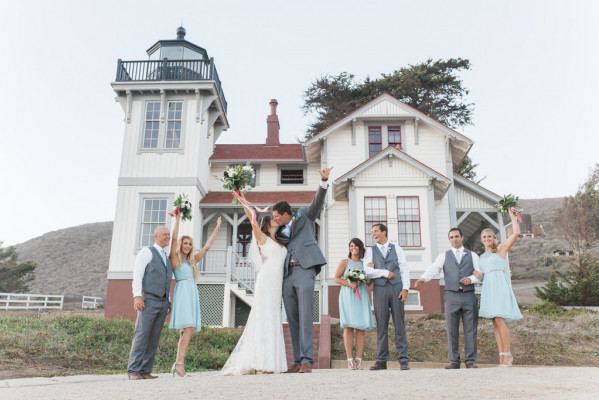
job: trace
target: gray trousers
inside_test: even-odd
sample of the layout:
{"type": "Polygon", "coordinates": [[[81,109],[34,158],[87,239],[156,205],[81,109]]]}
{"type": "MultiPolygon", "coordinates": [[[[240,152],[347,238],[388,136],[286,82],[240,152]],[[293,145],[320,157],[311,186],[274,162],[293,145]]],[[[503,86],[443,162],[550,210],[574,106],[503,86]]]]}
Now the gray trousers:
{"type": "Polygon", "coordinates": [[[395,329],[395,341],[396,349],[399,355],[399,361],[409,361],[407,336],[405,331],[404,318],[404,304],[399,300],[398,296],[402,289],[402,284],[391,285],[388,281],[384,286],[374,285],[373,301],[376,321],[377,323],[377,361],[386,362],[389,360],[388,328],[390,315],[392,316],[395,329]]]}
{"type": "Polygon", "coordinates": [[[135,330],[128,363],[128,373],[138,372],[142,374],[149,374],[153,367],[156,352],[164,322],[166,317],[169,304],[168,298],[159,298],[149,294],[143,294],[145,306],[143,311],[137,311],[137,318],[135,324],[135,330]]]}
{"type": "Polygon", "coordinates": [[[313,320],[314,288],[316,272],[313,267],[305,269],[301,266],[289,267],[288,276],[283,279],[283,301],[292,340],[294,363],[299,365],[306,363],[313,365],[313,320]]]}
{"type": "Polygon", "coordinates": [[[459,333],[459,327],[460,317],[462,318],[465,342],[464,354],[466,362],[476,362],[477,346],[476,340],[477,336],[478,310],[477,298],[474,291],[463,292],[449,291],[445,290],[444,307],[447,331],[448,351],[448,356],[451,363],[460,364],[459,333]]]}

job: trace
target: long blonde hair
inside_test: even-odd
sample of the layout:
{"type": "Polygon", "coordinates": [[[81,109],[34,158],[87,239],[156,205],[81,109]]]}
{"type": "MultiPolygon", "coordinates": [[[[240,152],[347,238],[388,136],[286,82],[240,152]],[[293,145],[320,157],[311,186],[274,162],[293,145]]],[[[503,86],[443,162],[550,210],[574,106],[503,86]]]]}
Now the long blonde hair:
{"type": "Polygon", "coordinates": [[[197,262],[195,261],[193,241],[192,237],[187,235],[183,235],[178,241],[176,252],[176,261],[177,259],[176,265],[173,265],[173,270],[177,270],[182,264],[184,258],[181,250],[183,241],[186,239],[189,239],[191,243],[191,249],[189,253],[185,259],[186,259],[191,266],[193,270],[193,275],[195,280],[197,280],[199,276],[199,271],[197,266],[197,262]]]}
{"type": "Polygon", "coordinates": [[[494,239],[493,246],[492,244],[491,251],[493,253],[497,253],[498,251],[497,247],[498,243],[496,236],[493,230],[489,228],[487,228],[482,231],[481,232],[481,238],[483,234],[483,233],[488,232],[492,234],[494,239]]]}

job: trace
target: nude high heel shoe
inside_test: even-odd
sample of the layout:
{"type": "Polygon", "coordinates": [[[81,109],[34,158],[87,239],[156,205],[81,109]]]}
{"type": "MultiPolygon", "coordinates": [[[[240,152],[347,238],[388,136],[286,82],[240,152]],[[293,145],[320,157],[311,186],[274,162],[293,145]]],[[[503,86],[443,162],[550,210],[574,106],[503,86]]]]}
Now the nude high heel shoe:
{"type": "Polygon", "coordinates": [[[183,378],[190,377],[190,375],[186,373],[185,374],[181,374],[178,369],[177,371],[176,365],[184,365],[184,363],[182,362],[175,362],[172,367],[171,370],[172,375],[173,373],[173,377],[175,377],[175,374],[183,378]]]}
{"type": "Polygon", "coordinates": [[[512,367],[513,359],[511,352],[500,352],[499,355],[502,356],[509,357],[509,362],[508,362],[504,364],[499,364],[500,367],[512,367]]]}
{"type": "Polygon", "coordinates": [[[348,369],[353,370],[357,369],[356,368],[356,364],[355,366],[354,360],[353,358],[349,358],[347,359],[348,363],[348,369]]]}

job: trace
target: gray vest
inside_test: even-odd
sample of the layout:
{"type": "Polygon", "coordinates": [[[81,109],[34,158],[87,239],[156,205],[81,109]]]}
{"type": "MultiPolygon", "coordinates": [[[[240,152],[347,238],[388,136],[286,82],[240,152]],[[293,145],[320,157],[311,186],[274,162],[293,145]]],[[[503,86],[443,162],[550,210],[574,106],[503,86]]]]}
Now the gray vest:
{"type": "Polygon", "coordinates": [[[168,255],[166,258],[166,265],[163,263],[161,254],[153,246],[149,247],[152,253],[152,260],[147,264],[142,281],[142,289],[144,292],[152,294],[158,297],[168,297],[170,290],[170,285],[172,277],[172,267],[168,255]]]}
{"type": "Polygon", "coordinates": [[[475,291],[474,284],[466,285],[460,284],[460,280],[465,277],[469,277],[472,273],[474,269],[473,265],[472,254],[471,252],[465,249],[464,250],[460,264],[458,264],[453,251],[451,249],[445,252],[445,261],[443,266],[445,283],[445,291],[458,291],[461,286],[464,291],[475,291]]]}
{"type": "Polygon", "coordinates": [[[372,246],[373,261],[376,269],[385,269],[395,273],[395,278],[389,280],[385,278],[377,278],[373,280],[375,285],[380,286],[384,286],[388,282],[392,285],[402,284],[402,282],[400,274],[399,263],[394,244],[389,243],[386,257],[382,254],[377,245],[372,246]]]}

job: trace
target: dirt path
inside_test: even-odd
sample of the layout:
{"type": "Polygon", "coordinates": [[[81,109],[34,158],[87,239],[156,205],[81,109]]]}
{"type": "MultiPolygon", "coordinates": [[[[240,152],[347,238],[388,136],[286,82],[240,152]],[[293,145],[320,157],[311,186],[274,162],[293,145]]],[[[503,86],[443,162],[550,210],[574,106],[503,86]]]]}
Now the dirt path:
{"type": "Polygon", "coordinates": [[[191,378],[175,379],[167,374],[160,374],[159,379],[143,381],[128,381],[125,375],[89,375],[49,378],[31,378],[0,381],[0,399],[111,399],[174,399],[191,398],[214,399],[226,398],[245,399],[287,399],[308,398],[331,399],[395,399],[405,397],[416,399],[550,399],[599,399],[599,368],[575,367],[514,367],[510,368],[482,368],[475,370],[414,369],[407,371],[392,369],[385,371],[351,371],[343,369],[317,370],[311,374],[293,374],[228,377],[215,376],[214,372],[195,373],[191,378]]]}

